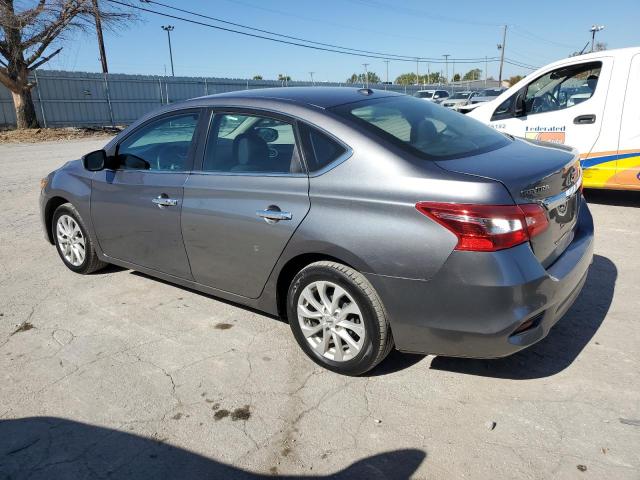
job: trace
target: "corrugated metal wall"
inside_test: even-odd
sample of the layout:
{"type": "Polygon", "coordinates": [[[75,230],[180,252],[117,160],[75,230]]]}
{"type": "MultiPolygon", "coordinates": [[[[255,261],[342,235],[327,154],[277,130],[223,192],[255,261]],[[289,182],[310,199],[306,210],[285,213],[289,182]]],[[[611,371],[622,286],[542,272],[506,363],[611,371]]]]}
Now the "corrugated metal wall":
{"type": "MultiPolygon", "coordinates": [[[[209,78],[143,76],[136,75],[88,73],[39,70],[31,76],[36,85],[32,92],[38,118],[42,127],[127,125],[146,113],[161,105],[204,95],[240,90],[283,86],[283,82],[271,80],[256,80],[209,78]]],[[[0,84],[0,126],[15,126],[15,116],[11,93],[0,84]]],[[[369,85],[373,88],[385,89],[410,94],[424,88],[443,88],[436,86],[369,85]]],[[[470,82],[463,82],[447,86],[447,90],[452,91],[467,89],[475,90],[485,88],[485,80],[470,82]]],[[[291,81],[284,84],[289,87],[302,86],[312,86],[311,82],[291,81]]],[[[315,86],[354,86],[343,83],[322,83],[315,86]]],[[[488,88],[497,87],[497,81],[486,82],[488,88]]]]}

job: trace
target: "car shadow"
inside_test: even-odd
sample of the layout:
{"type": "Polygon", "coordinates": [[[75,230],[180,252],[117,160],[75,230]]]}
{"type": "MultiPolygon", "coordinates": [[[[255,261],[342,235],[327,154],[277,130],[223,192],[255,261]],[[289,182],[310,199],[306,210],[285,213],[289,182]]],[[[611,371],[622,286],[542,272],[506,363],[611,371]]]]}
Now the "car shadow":
{"type": "Polygon", "coordinates": [[[634,191],[600,190],[602,189],[585,189],[583,193],[588,203],[593,204],[598,204],[616,206],[621,206],[640,207],[640,192],[634,191]]]}
{"type": "Polygon", "coordinates": [[[213,295],[168,281],[134,270],[130,270],[130,274],[142,277],[146,279],[162,283],[183,290],[190,292],[209,299],[249,311],[284,323],[289,323],[286,319],[242,304],[213,295]]]}
{"type": "Polygon", "coordinates": [[[553,327],[545,339],[534,345],[506,358],[483,360],[456,358],[438,356],[432,359],[431,369],[481,376],[506,379],[525,380],[552,376],[569,367],[593,337],[605,318],[612,302],[618,273],[615,264],[606,257],[595,255],[587,280],[581,293],[574,304],[561,320],[553,327]]]}
{"type": "MultiPolygon", "coordinates": [[[[179,479],[184,480],[199,479],[261,479],[272,478],[295,479],[410,479],[426,458],[426,452],[416,449],[394,450],[358,460],[343,470],[329,475],[286,475],[279,472],[278,461],[274,459],[274,465],[268,468],[270,474],[258,474],[170,445],[160,438],[149,438],[121,431],[78,422],[61,418],[45,417],[31,417],[0,421],[0,478],[18,479],[23,478],[102,478],[134,480],[149,479],[179,479]]],[[[233,446],[228,445],[229,455],[234,454],[233,446]]],[[[309,462],[306,452],[303,457],[309,462]]]]}

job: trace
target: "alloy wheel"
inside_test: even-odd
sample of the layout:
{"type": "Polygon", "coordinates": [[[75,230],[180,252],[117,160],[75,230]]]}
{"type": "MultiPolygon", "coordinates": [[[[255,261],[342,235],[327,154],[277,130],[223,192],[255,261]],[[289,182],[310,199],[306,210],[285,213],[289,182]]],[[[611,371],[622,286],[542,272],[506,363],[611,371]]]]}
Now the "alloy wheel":
{"type": "Polygon", "coordinates": [[[315,281],[305,287],[298,298],[297,307],[297,314],[300,327],[305,338],[311,347],[322,357],[338,362],[348,361],[356,357],[363,347],[366,334],[366,330],[361,311],[354,299],[346,290],[333,282],[325,281],[315,281]]]}
{"type": "Polygon", "coordinates": [[[86,240],[76,220],[72,217],[68,215],[62,215],[57,219],[56,230],[56,234],[60,250],[65,260],[72,265],[77,267],[83,264],[86,256],[86,240]]]}

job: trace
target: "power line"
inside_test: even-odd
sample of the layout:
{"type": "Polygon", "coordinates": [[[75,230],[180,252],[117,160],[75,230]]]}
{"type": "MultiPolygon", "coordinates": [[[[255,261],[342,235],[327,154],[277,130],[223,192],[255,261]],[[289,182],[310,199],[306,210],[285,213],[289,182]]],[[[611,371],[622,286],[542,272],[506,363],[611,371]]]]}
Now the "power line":
{"type": "MultiPolygon", "coordinates": [[[[331,48],[304,44],[299,41],[318,44],[320,42],[312,42],[307,40],[301,39],[297,41],[284,40],[280,38],[273,38],[262,35],[224,27],[158,11],[143,7],[126,3],[116,0],[105,0],[112,3],[120,5],[161,16],[219,30],[255,38],[322,51],[369,58],[386,59],[409,62],[413,62],[417,58],[421,61],[429,61],[433,63],[444,63],[440,60],[435,58],[422,57],[411,57],[399,55],[392,55],[379,52],[362,53],[358,50],[337,46],[331,48]]],[[[462,58],[454,60],[460,63],[477,63],[485,60],[480,58],[462,58]]],[[[204,15],[184,10],[188,14],[204,17],[204,15]]],[[[145,3],[158,3],[151,0],[145,0],[145,3]]],[[[240,28],[252,29],[252,27],[244,26],[240,28]]],[[[497,58],[493,57],[489,61],[497,61],[497,58]]],[[[282,34],[272,33],[268,34],[283,36],[282,34]]],[[[172,8],[177,9],[177,7],[166,6],[172,8]]]]}
{"type": "Polygon", "coordinates": [[[279,33],[225,20],[220,18],[210,16],[196,12],[184,9],[153,0],[146,0],[144,3],[156,4],[162,7],[199,17],[204,18],[225,24],[245,29],[289,39],[327,47],[336,48],[358,52],[380,55],[383,55],[391,57],[416,58],[404,55],[400,55],[364,50],[350,48],[337,45],[309,40],[302,38],[279,33]]]}
{"type": "Polygon", "coordinates": [[[545,38],[529,31],[518,25],[510,25],[512,32],[519,36],[523,38],[529,39],[533,39],[557,46],[570,49],[575,50],[575,46],[570,45],[545,38]]]}

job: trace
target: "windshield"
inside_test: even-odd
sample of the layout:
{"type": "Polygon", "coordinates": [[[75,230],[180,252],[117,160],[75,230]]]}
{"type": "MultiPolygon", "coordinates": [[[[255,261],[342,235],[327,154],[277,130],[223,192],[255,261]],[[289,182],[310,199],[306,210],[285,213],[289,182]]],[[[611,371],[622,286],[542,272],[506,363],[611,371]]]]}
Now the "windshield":
{"type": "Polygon", "coordinates": [[[448,98],[451,99],[468,99],[471,94],[471,92],[458,92],[448,98]]]}
{"type": "Polygon", "coordinates": [[[420,91],[414,94],[415,97],[420,98],[432,98],[434,92],[420,91]]]}
{"type": "Polygon", "coordinates": [[[423,102],[415,98],[402,96],[362,101],[339,106],[332,109],[336,113],[355,122],[373,133],[422,157],[437,160],[473,155],[496,149],[506,145],[509,140],[503,135],[475,120],[450,110],[429,102],[423,102]]]}
{"type": "Polygon", "coordinates": [[[494,97],[499,95],[503,92],[501,90],[493,89],[486,89],[488,90],[484,90],[479,93],[479,96],[484,97],[494,97]]]}

